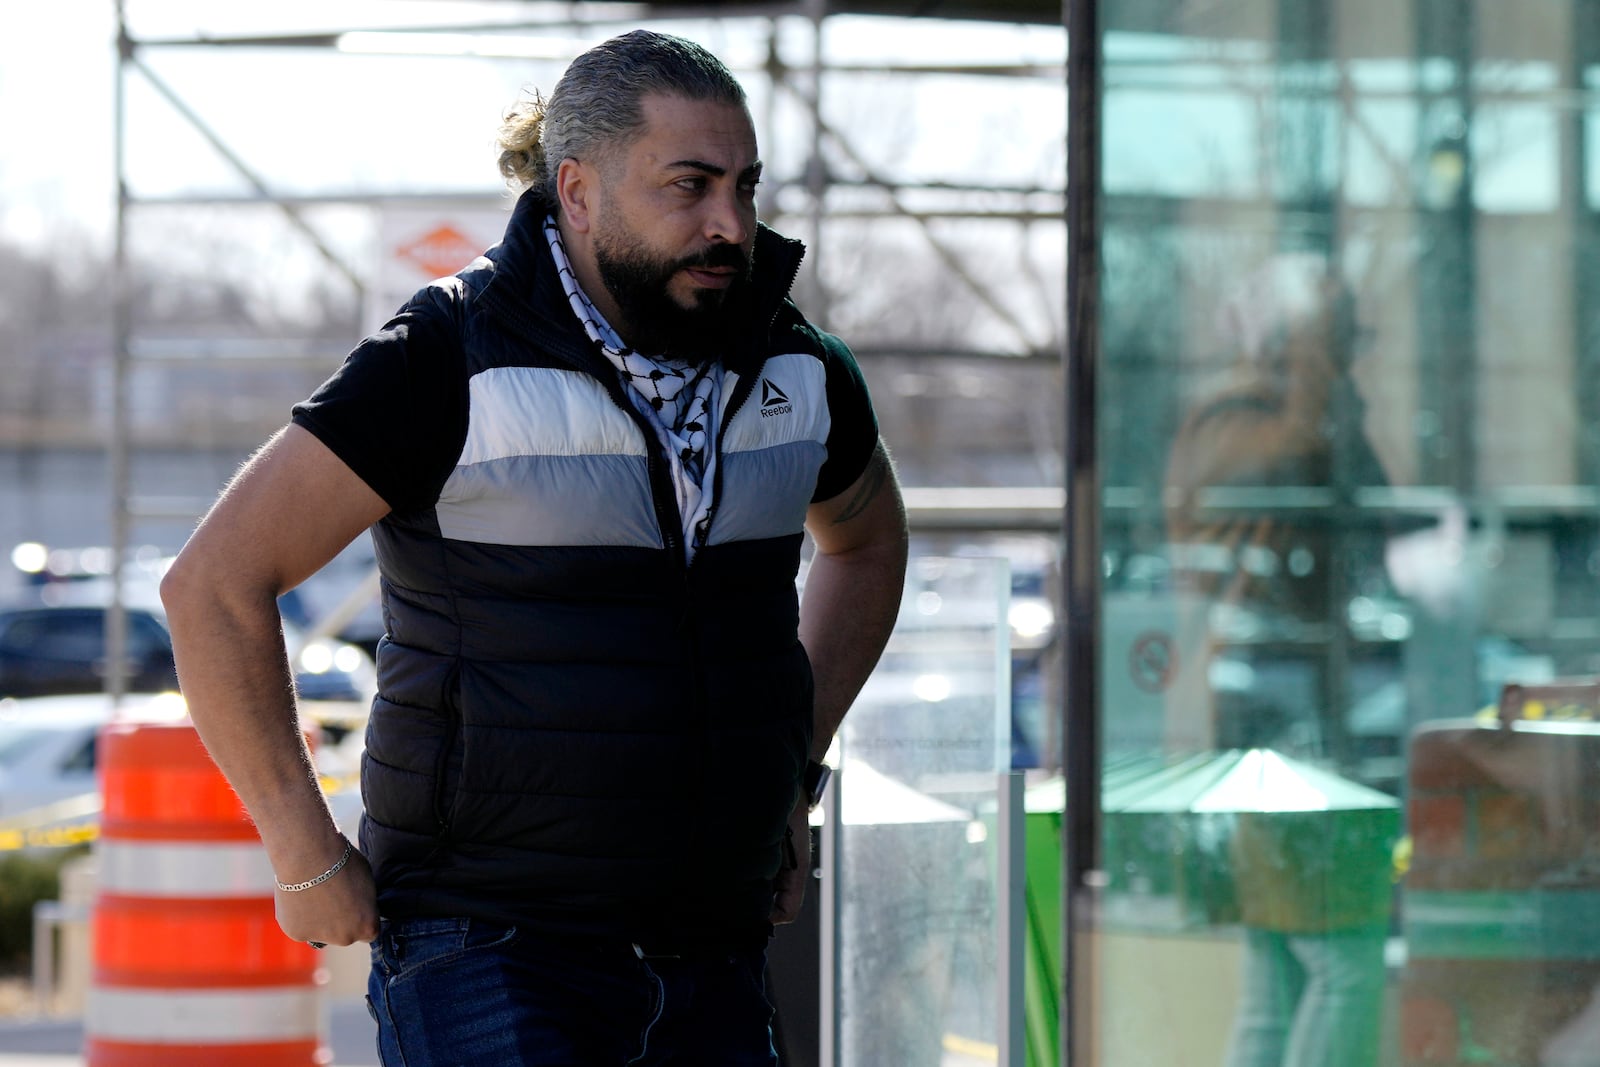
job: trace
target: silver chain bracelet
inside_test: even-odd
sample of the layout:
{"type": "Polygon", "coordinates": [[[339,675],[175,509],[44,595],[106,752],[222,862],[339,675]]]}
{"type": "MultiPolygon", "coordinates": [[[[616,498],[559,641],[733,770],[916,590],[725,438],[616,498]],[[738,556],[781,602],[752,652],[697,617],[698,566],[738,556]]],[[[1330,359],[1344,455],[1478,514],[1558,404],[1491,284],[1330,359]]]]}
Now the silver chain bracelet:
{"type": "Polygon", "coordinates": [[[347,863],[353,852],[353,847],[349,840],[345,837],[345,848],[342,856],[333,866],[321,874],[307,881],[290,884],[279,882],[275,883],[278,890],[285,892],[299,892],[307,890],[320,884],[331,878],[341,871],[347,863]]]}

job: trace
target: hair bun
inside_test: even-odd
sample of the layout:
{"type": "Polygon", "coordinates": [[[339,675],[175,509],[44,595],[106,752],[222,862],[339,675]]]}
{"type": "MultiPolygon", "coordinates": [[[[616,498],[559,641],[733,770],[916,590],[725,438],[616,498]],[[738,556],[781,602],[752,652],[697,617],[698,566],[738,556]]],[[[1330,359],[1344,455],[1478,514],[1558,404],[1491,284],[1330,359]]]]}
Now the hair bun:
{"type": "Polygon", "coordinates": [[[525,188],[541,184],[545,178],[545,161],[540,139],[546,111],[545,101],[537,90],[530,90],[528,98],[517,103],[504,116],[498,133],[497,142],[501,150],[498,161],[499,170],[510,184],[525,188]]]}

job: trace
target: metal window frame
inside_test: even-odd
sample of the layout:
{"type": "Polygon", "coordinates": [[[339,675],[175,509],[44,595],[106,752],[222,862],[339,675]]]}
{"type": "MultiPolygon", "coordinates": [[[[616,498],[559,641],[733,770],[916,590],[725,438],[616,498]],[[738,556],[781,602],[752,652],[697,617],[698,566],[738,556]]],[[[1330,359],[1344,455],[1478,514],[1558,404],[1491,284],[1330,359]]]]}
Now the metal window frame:
{"type": "Polygon", "coordinates": [[[1075,932],[1093,919],[1100,876],[1100,702],[1101,502],[1097,426],[1099,350],[1102,68],[1100,0],[1064,0],[1068,45],[1066,88],[1068,94],[1067,163],[1067,348],[1064,354],[1065,479],[1061,638],[1065,654],[1061,730],[1066,793],[1062,829],[1062,948],[1060,1052],[1062,1067],[1091,1062],[1093,1010],[1084,993],[1095,992],[1092,979],[1081,992],[1076,981],[1084,954],[1075,932]]]}

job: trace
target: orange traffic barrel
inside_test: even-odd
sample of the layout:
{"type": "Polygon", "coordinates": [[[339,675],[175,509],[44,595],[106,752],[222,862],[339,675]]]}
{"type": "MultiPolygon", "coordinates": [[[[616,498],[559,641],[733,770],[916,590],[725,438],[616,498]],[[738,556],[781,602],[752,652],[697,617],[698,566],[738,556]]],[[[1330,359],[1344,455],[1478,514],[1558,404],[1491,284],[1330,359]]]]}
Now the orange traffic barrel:
{"type": "Polygon", "coordinates": [[[96,846],[98,882],[92,915],[92,971],[85,1020],[85,1054],[88,1067],[301,1067],[331,1062],[317,950],[283,935],[274,916],[274,875],[253,824],[205,749],[192,723],[185,720],[114,722],[101,732],[98,753],[103,801],[101,834],[96,846]]]}

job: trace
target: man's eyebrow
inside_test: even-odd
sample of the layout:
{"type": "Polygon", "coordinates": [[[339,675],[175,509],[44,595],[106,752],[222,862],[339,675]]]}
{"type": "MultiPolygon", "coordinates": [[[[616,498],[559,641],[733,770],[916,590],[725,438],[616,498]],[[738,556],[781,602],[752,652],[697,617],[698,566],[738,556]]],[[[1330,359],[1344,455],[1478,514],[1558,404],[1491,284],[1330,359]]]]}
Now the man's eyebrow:
{"type": "MultiPolygon", "coordinates": [[[[727,173],[727,169],[723,166],[705,161],[693,159],[684,159],[667,164],[665,169],[671,170],[681,168],[696,170],[717,177],[722,177],[727,173]]],[[[740,177],[749,177],[758,176],[764,170],[764,164],[758,159],[740,172],[740,177]]]]}

